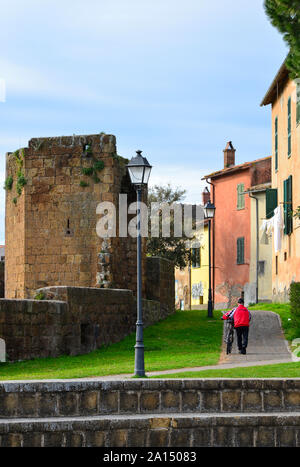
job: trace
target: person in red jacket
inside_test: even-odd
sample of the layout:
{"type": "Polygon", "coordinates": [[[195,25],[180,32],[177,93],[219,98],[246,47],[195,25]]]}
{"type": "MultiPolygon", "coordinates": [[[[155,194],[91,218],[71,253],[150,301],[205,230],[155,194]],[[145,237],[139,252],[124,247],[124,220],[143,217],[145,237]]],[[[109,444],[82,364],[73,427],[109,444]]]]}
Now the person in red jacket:
{"type": "Polygon", "coordinates": [[[238,349],[241,354],[246,354],[246,350],[248,343],[249,323],[250,325],[251,316],[250,312],[244,305],[244,301],[241,297],[238,301],[238,307],[223,315],[222,319],[228,319],[233,318],[234,322],[234,327],[236,331],[237,337],[238,349]]]}

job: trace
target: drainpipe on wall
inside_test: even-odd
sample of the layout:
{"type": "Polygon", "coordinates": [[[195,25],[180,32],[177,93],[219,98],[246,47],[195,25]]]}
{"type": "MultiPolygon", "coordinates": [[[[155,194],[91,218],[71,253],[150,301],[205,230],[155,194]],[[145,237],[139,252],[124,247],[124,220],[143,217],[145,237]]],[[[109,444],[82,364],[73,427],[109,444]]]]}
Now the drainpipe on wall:
{"type": "Polygon", "coordinates": [[[248,192],[250,198],[251,198],[255,199],[256,203],[256,303],[258,303],[258,286],[259,258],[259,209],[258,198],[257,198],[250,193],[252,192],[248,192]]]}

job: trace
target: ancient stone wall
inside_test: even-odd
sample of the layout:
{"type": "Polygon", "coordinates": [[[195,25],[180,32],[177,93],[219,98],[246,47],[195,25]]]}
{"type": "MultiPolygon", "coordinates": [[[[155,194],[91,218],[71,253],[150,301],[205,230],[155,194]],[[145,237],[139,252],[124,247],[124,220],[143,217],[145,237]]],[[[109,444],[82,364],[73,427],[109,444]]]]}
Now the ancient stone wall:
{"type": "MultiPolygon", "coordinates": [[[[126,168],[126,160],[117,155],[116,142],[114,135],[98,134],[94,135],[31,139],[27,148],[7,154],[6,165],[6,298],[33,298],[36,289],[52,285],[62,285],[92,287],[112,287],[136,290],[136,239],[129,236],[110,238],[105,241],[96,234],[96,224],[100,217],[96,212],[96,205],[104,201],[115,203],[117,220],[119,215],[118,202],[120,193],[128,194],[128,203],[135,201],[136,195],[130,183],[126,168]]],[[[145,276],[142,282],[145,288],[145,276]]]]}
{"type": "Polygon", "coordinates": [[[86,379],[75,381],[29,382],[25,384],[21,382],[0,382],[0,399],[1,417],[23,418],[35,416],[61,417],[70,416],[83,416],[87,414],[99,415],[154,414],[178,413],[183,414],[224,414],[234,413],[245,414],[298,412],[300,408],[300,378],[282,379],[211,379],[197,379],[164,379],[104,381],[98,380],[93,381],[86,379]],[[83,396],[91,396],[92,402],[89,413],[86,406],[82,404],[83,396]],[[42,404],[41,395],[47,395],[49,402],[45,408],[42,404]],[[67,399],[74,401],[72,407],[68,406],[67,399]],[[30,411],[27,402],[28,398],[32,400],[30,411]],[[9,404],[7,399],[14,398],[14,404],[9,404]],[[24,387],[23,392],[19,389],[24,387]]]}
{"type": "Polygon", "coordinates": [[[147,280],[146,285],[146,295],[148,300],[154,300],[160,302],[161,306],[166,312],[175,311],[175,280],[174,263],[166,259],[158,257],[146,257],[146,276],[147,280]]]}
{"type": "Polygon", "coordinates": [[[26,300],[0,299],[0,338],[4,339],[6,347],[6,361],[12,361],[25,360],[33,358],[44,357],[55,357],[64,354],[70,354],[72,349],[68,342],[68,334],[71,334],[66,318],[68,314],[68,307],[66,302],[57,302],[26,300]]]}
{"type": "Polygon", "coordinates": [[[207,447],[211,446],[234,447],[251,447],[300,446],[300,383],[299,379],[198,379],[106,381],[96,380],[29,382],[0,382],[0,446],[53,446],[136,447],[140,446],[159,447],[207,447]]]}
{"type": "MultiPolygon", "coordinates": [[[[63,354],[70,355],[84,354],[101,347],[121,340],[135,330],[137,317],[136,300],[131,290],[56,286],[37,290],[38,296],[44,300],[32,300],[0,299],[0,338],[4,339],[6,345],[7,361],[13,361],[44,357],[56,357],[63,354]]],[[[151,325],[173,313],[175,308],[169,309],[154,300],[150,301],[143,299],[143,317],[144,327],[151,325]]]]}

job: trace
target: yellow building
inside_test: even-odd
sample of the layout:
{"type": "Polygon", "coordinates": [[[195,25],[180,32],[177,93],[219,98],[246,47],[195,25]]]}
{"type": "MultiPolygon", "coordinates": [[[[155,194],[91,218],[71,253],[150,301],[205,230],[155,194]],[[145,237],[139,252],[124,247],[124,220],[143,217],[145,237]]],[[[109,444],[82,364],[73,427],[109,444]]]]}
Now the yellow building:
{"type": "Polygon", "coordinates": [[[208,224],[205,222],[204,226],[190,243],[191,253],[192,260],[188,266],[182,270],[178,268],[175,269],[175,303],[177,309],[196,309],[207,308],[208,298],[209,272],[208,243],[208,224]]]}
{"type": "Polygon", "coordinates": [[[275,242],[273,241],[272,293],[273,301],[289,301],[289,289],[291,281],[300,281],[300,220],[292,216],[300,205],[300,190],[299,186],[300,172],[300,79],[291,80],[284,62],[279,70],[260,105],[272,105],[272,188],[277,191],[278,215],[276,219],[275,242]]]}
{"type": "Polygon", "coordinates": [[[208,299],[209,271],[208,239],[208,225],[206,222],[204,228],[196,239],[191,243],[192,251],[192,257],[190,271],[191,276],[190,280],[191,286],[191,309],[197,309],[201,308],[201,305],[206,305],[203,309],[207,307],[208,299]]]}
{"type": "Polygon", "coordinates": [[[272,238],[267,236],[264,232],[263,227],[270,216],[268,210],[269,203],[267,201],[272,194],[271,183],[265,183],[263,184],[254,186],[250,188],[248,192],[251,199],[251,219],[250,223],[251,233],[250,238],[251,242],[250,253],[250,271],[249,284],[245,284],[245,303],[263,302],[272,302],[272,238]]]}

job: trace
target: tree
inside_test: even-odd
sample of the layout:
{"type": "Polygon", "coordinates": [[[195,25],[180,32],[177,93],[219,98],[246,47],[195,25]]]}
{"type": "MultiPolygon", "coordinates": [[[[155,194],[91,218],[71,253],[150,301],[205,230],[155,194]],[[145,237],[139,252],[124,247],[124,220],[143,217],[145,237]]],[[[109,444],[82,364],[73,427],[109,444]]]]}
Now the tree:
{"type": "Polygon", "coordinates": [[[299,0],[265,0],[264,4],[266,13],[270,20],[272,25],[277,28],[279,32],[283,34],[283,38],[289,47],[290,51],[286,61],[286,66],[290,73],[290,77],[293,79],[299,77],[300,73],[300,4],[299,0]]]}
{"type": "MultiPolygon", "coordinates": [[[[171,213],[170,221],[171,227],[171,236],[167,238],[161,236],[157,237],[149,237],[147,241],[147,254],[151,256],[159,256],[173,261],[176,267],[183,268],[190,262],[190,249],[187,247],[186,242],[187,238],[183,236],[181,238],[173,236],[172,227],[174,224],[173,220],[174,220],[173,214],[171,213]]],[[[174,188],[169,184],[165,186],[154,185],[154,187],[149,189],[148,195],[149,211],[153,202],[166,203],[170,205],[174,203],[180,203],[184,199],[186,191],[178,187],[174,188]]],[[[150,218],[150,211],[149,216],[150,218]]]]}

